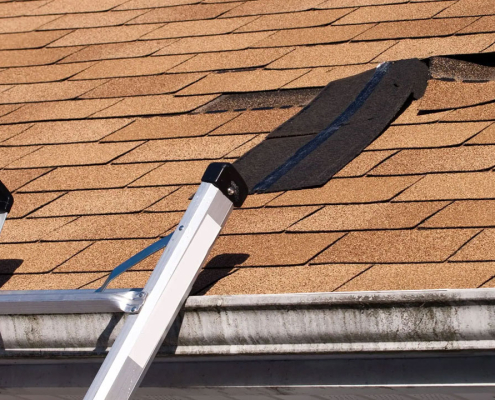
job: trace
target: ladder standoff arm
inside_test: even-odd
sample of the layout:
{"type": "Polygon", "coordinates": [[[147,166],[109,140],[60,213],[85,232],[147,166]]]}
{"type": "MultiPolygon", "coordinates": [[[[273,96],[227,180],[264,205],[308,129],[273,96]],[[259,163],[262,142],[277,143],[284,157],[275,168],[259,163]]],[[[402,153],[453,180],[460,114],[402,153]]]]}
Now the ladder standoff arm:
{"type": "Polygon", "coordinates": [[[121,331],[101,367],[83,400],[125,400],[130,398],[139,385],[176,317],[184,303],[202,266],[205,262],[211,248],[234,206],[241,206],[249,192],[242,178],[230,163],[211,163],[205,172],[201,184],[143,290],[146,300],[137,314],[129,314],[121,331]]]}

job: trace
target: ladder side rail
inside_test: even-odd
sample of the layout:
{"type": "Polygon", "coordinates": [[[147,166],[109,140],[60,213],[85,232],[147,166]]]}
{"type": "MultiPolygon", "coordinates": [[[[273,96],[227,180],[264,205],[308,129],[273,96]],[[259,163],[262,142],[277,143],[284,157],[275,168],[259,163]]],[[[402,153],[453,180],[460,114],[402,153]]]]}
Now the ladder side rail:
{"type": "Polygon", "coordinates": [[[101,367],[84,400],[120,400],[129,399],[138,387],[167,333],[184,303],[200,270],[206,259],[210,249],[233,208],[232,200],[212,183],[202,182],[197,192],[172,237],[143,291],[148,294],[146,300],[138,314],[128,316],[123,328],[101,367]]]}

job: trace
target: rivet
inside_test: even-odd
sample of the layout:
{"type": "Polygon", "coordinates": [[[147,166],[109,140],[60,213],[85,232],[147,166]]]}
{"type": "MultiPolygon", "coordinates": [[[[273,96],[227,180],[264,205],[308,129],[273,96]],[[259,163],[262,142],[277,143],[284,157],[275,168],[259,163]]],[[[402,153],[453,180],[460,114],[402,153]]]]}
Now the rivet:
{"type": "Polygon", "coordinates": [[[136,311],[138,310],[137,307],[132,307],[131,310],[132,313],[138,312],[136,311]]]}
{"type": "Polygon", "coordinates": [[[231,188],[230,186],[227,190],[227,194],[230,196],[234,195],[236,192],[235,188],[231,186],[231,188]]]}
{"type": "Polygon", "coordinates": [[[179,228],[179,231],[182,231],[184,229],[184,225],[180,225],[182,226],[179,226],[178,230],[179,228]]]}

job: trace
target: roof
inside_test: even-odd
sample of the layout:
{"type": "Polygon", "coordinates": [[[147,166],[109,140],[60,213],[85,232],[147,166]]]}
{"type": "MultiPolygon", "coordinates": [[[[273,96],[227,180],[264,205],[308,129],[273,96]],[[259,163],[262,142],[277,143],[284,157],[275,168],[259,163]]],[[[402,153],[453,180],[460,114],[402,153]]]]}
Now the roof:
{"type": "MultiPolygon", "coordinates": [[[[29,1],[0,1],[0,178],[14,194],[15,204],[0,236],[0,279],[3,290],[97,288],[112,268],[176,226],[208,163],[213,160],[233,161],[264,140],[267,134],[299,112],[328,82],[361,73],[385,61],[466,53],[482,53],[492,62],[495,49],[495,4],[492,0],[466,1],[344,0],[255,0],[234,2],[215,0],[37,0],[29,1]]],[[[373,143],[321,188],[253,195],[231,216],[192,294],[239,294],[371,290],[494,287],[495,253],[493,249],[495,197],[495,88],[490,70],[479,66],[485,75],[476,83],[457,70],[445,76],[445,67],[430,80],[424,97],[414,102],[373,143]]],[[[139,287],[145,283],[157,259],[155,255],[115,282],[113,287],[139,287]]]]}

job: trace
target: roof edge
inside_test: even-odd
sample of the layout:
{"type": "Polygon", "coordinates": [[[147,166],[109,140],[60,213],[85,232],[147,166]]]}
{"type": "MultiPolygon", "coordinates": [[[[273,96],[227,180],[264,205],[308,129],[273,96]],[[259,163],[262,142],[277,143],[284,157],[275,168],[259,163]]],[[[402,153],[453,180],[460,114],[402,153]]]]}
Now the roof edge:
{"type": "MultiPolygon", "coordinates": [[[[457,290],[321,293],[190,297],[160,349],[159,354],[184,356],[203,355],[330,354],[328,353],[475,350],[487,350],[495,348],[495,330],[493,324],[495,317],[495,289],[467,289],[457,290]]],[[[3,345],[0,354],[1,358],[20,357],[62,357],[104,355],[113,343],[126,317],[124,313],[101,313],[14,315],[0,315],[0,329],[3,345]]]]}

